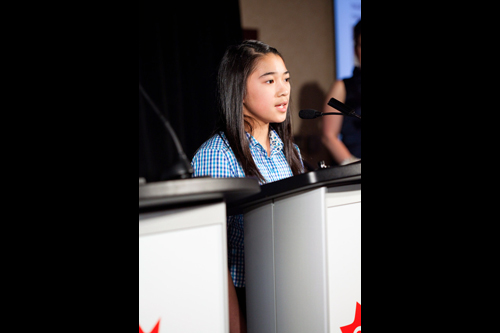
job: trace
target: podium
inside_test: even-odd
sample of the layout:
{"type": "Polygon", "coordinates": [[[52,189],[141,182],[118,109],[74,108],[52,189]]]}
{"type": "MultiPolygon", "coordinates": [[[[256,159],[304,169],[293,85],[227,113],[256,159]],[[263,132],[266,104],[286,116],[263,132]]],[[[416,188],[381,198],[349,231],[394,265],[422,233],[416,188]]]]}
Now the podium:
{"type": "Polygon", "coordinates": [[[226,204],[236,200],[241,200],[260,191],[260,187],[256,179],[240,178],[217,179],[205,177],[180,180],[165,181],[139,185],[139,332],[212,332],[216,333],[229,332],[226,223],[226,204]]]}
{"type": "Polygon", "coordinates": [[[361,162],[344,166],[318,170],[261,186],[261,192],[237,203],[232,208],[243,210],[244,220],[247,310],[247,332],[252,333],[357,332],[361,329],[361,162]]]}

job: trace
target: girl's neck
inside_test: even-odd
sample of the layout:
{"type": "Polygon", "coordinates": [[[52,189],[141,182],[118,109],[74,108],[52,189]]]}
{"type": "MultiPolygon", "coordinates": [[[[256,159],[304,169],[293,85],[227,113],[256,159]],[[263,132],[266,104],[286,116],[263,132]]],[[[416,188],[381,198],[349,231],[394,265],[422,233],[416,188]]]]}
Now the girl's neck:
{"type": "Polygon", "coordinates": [[[247,130],[262,146],[267,152],[268,158],[270,155],[270,148],[269,129],[269,124],[258,126],[253,126],[251,133],[248,128],[247,130]]]}

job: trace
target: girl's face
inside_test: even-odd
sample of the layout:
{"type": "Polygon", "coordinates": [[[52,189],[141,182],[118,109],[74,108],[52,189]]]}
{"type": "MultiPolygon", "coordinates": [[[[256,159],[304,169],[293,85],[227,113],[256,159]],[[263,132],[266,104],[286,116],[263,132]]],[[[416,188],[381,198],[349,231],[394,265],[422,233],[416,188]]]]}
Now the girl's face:
{"type": "Polygon", "coordinates": [[[270,123],[281,123],[285,121],[287,112],[291,87],[290,84],[290,75],[281,57],[271,53],[269,53],[259,58],[255,71],[248,77],[246,84],[246,95],[243,100],[243,106],[244,114],[256,120],[255,125],[260,126],[268,125],[270,123]]]}

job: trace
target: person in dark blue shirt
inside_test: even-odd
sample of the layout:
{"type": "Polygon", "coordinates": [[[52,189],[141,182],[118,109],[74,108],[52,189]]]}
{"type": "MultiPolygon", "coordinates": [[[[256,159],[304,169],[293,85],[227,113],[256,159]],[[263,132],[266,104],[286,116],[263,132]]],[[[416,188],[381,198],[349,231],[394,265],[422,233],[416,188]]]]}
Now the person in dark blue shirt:
{"type": "MultiPolygon", "coordinates": [[[[355,162],[361,159],[361,120],[357,118],[340,116],[323,116],[323,127],[322,142],[328,150],[336,163],[339,165],[343,165],[355,162]]],[[[354,109],[357,114],[361,116],[361,19],[356,25],[354,29],[355,47],[355,52],[359,66],[355,67],[351,78],[336,81],[328,93],[323,112],[332,112],[332,109],[326,104],[332,97],[344,103],[354,109]]]]}

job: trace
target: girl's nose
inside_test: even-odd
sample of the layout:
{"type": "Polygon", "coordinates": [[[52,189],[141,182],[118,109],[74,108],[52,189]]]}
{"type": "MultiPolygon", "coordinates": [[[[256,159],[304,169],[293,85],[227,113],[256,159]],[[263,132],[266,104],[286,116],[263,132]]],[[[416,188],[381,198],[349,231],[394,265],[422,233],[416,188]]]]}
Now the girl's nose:
{"type": "Polygon", "coordinates": [[[290,92],[290,87],[288,83],[282,83],[279,88],[278,92],[278,96],[288,96],[290,92]]]}

